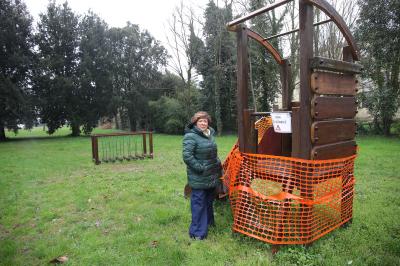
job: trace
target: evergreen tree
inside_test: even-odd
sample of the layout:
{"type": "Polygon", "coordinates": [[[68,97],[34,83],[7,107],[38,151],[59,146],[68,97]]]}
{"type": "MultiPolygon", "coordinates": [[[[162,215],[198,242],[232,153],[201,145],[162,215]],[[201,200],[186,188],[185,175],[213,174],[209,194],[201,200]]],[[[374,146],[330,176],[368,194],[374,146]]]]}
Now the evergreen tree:
{"type": "Polygon", "coordinates": [[[187,109],[186,102],[190,102],[191,108],[195,110],[200,110],[200,104],[198,100],[200,97],[200,93],[198,89],[192,87],[190,90],[190,94],[188,89],[181,89],[185,87],[180,77],[168,72],[163,76],[161,86],[166,95],[164,95],[157,99],[149,102],[150,112],[154,130],[170,134],[182,134],[186,125],[188,122],[188,118],[186,113],[187,109]]]}
{"type": "Polygon", "coordinates": [[[0,65],[0,141],[5,140],[5,128],[11,129],[18,132],[18,124],[24,124],[28,127],[31,127],[34,116],[31,86],[29,85],[33,59],[31,27],[32,19],[27,10],[25,4],[17,0],[2,0],[0,3],[0,65]]]}
{"type": "Polygon", "coordinates": [[[82,19],[79,26],[80,39],[79,60],[78,74],[79,84],[79,94],[83,101],[83,105],[79,108],[83,111],[80,113],[84,132],[87,133],[91,132],[101,117],[106,116],[111,113],[110,108],[110,100],[112,96],[112,83],[111,76],[112,74],[110,69],[111,59],[110,55],[111,45],[107,34],[108,28],[107,24],[90,10],[82,19]]]}
{"type": "Polygon", "coordinates": [[[77,73],[79,60],[79,37],[78,18],[70,8],[66,2],[62,5],[58,5],[53,1],[48,4],[46,14],[40,14],[40,20],[38,24],[38,32],[36,36],[36,40],[38,47],[39,62],[36,69],[35,80],[35,91],[39,100],[40,116],[47,125],[49,134],[53,133],[59,128],[65,124],[71,125],[72,130],[72,135],[77,136],[80,132],[80,127],[83,123],[82,114],[85,111],[81,108],[86,103],[79,90],[79,81],[77,77],[77,73]]]}
{"type": "Polygon", "coordinates": [[[400,64],[400,2],[397,0],[380,1],[376,0],[360,0],[360,17],[358,21],[358,25],[357,36],[360,41],[361,47],[364,54],[362,63],[365,67],[365,76],[372,81],[372,85],[365,84],[362,99],[374,119],[374,125],[377,132],[381,132],[386,135],[390,135],[390,129],[395,114],[399,107],[400,86],[399,82],[400,64]]]}
{"type": "Polygon", "coordinates": [[[109,37],[113,45],[111,51],[113,59],[111,68],[113,75],[112,79],[113,85],[113,104],[115,113],[119,113],[128,117],[131,130],[149,127],[149,109],[148,102],[151,98],[152,90],[159,86],[159,82],[161,79],[161,67],[166,64],[166,50],[146,31],[141,31],[137,25],[128,23],[124,28],[120,29],[114,28],[110,30],[109,37]]]}
{"type": "Polygon", "coordinates": [[[208,4],[204,14],[205,20],[203,31],[205,39],[205,46],[202,58],[199,62],[198,68],[203,77],[203,81],[201,85],[203,88],[203,109],[210,110],[212,115],[215,118],[217,131],[220,135],[224,129],[233,130],[236,124],[236,112],[235,104],[236,92],[235,59],[236,51],[234,43],[235,36],[229,33],[226,28],[226,23],[232,20],[232,8],[231,3],[222,8],[218,7],[212,0],[208,4]]]}

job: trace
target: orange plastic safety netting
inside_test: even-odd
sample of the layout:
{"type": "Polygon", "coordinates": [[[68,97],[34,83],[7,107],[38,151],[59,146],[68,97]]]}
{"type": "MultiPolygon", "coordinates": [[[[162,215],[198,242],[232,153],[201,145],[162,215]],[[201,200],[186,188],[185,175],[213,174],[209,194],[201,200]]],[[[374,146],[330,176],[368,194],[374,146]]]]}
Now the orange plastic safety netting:
{"type": "Polygon", "coordinates": [[[272,118],[270,117],[263,117],[261,118],[255,122],[255,128],[257,131],[258,138],[258,142],[260,142],[260,141],[264,135],[264,134],[269,127],[272,127],[272,118]]]}
{"type": "Polygon", "coordinates": [[[241,153],[236,144],[229,154],[223,165],[224,171],[223,182],[228,188],[234,220],[233,225],[233,230],[272,244],[304,244],[312,242],[350,220],[352,216],[352,210],[355,179],[353,173],[355,156],[340,159],[328,160],[306,160],[288,157],[241,153]]]}

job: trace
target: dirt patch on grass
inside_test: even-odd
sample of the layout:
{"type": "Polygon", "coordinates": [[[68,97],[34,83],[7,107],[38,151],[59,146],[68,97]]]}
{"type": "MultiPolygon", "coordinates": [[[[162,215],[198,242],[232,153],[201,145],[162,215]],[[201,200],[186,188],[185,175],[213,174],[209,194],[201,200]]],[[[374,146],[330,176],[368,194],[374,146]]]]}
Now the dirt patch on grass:
{"type": "Polygon", "coordinates": [[[10,233],[10,232],[6,227],[1,224],[0,225],[0,240],[5,239],[10,233]]]}

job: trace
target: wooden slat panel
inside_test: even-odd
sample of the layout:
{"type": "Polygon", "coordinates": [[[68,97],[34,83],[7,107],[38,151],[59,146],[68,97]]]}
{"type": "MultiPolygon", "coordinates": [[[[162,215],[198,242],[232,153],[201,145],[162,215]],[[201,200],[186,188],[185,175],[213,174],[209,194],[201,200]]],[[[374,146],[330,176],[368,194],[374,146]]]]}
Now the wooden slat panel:
{"type": "Polygon", "coordinates": [[[336,97],[330,96],[328,97],[315,97],[312,102],[312,106],[311,111],[312,117],[316,120],[328,119],[341,118],[353,118],[356,114],[357,110],[357,106],[355,97],[336,97]]]}
{"type": "Polygon", "coordinates": [[[340,74],[328,72],[314,72],[311,76],[311,88],[315,93],[331,95],[335,94],[340,95],[348,95],[355,96],[357,91],[356,87],[358,82],[357,78],[353,75],[340,74]]]}
{"type": "Polygon", "coordinates": [[[314,145],[320,145],[324,144],[340,142],[341,141],[350,140],[354,139],[356,131],[356,123],[354,119],[345,119],[341,120],[337,120],[325,121],[314,122],[311,127],[311,138],[314,145]]]}
{"type": "Polygon", "coordinates": [[[344,61],[336,60],[328,58],[320,57],[315,57],[311,59],[310,60],[310,68],[315,69],[326,70],[344,73],[358,74],[361,73],[362,69],[363,69],[362,65],[357,64],[344,61]]]}
{"type": "Polygon", "coordinates": [[[356,154],[356,142],[352,140],[350,141],[338,142],[338,143],[316,146],[312,149],[311,154],[311,158],[314,160],[318,160],[333,159],[347,157],[356,154]]]}

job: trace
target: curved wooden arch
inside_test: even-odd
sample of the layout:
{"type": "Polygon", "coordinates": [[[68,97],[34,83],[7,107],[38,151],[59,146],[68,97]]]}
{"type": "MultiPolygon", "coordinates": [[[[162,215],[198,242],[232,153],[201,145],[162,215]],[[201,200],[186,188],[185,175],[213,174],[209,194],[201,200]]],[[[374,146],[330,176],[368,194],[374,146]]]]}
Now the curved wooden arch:
{"type": "Polygon", "coordinates": [[[283,60],[281,56],[277,50],[273,47],[271,43],[266,40],[257,33],[247,28],[246,27],[246,32],[248,37],[250,37],[259,43],[269,51],[269,52],[274,58],[279,65],[281,65],[283,64],[283,60]]]}
{"type": "Polygon", "coordinates": [[[351,52],[352,56],[355,61],[359,61],[358,49],[353,36],[350,31],[345,22],[338,12],[325,0],[306,0],[306,2],[315,6],[321,10],[332,19],[332,20],[337,26],[342,33],[350,47],[351,52]]]}

